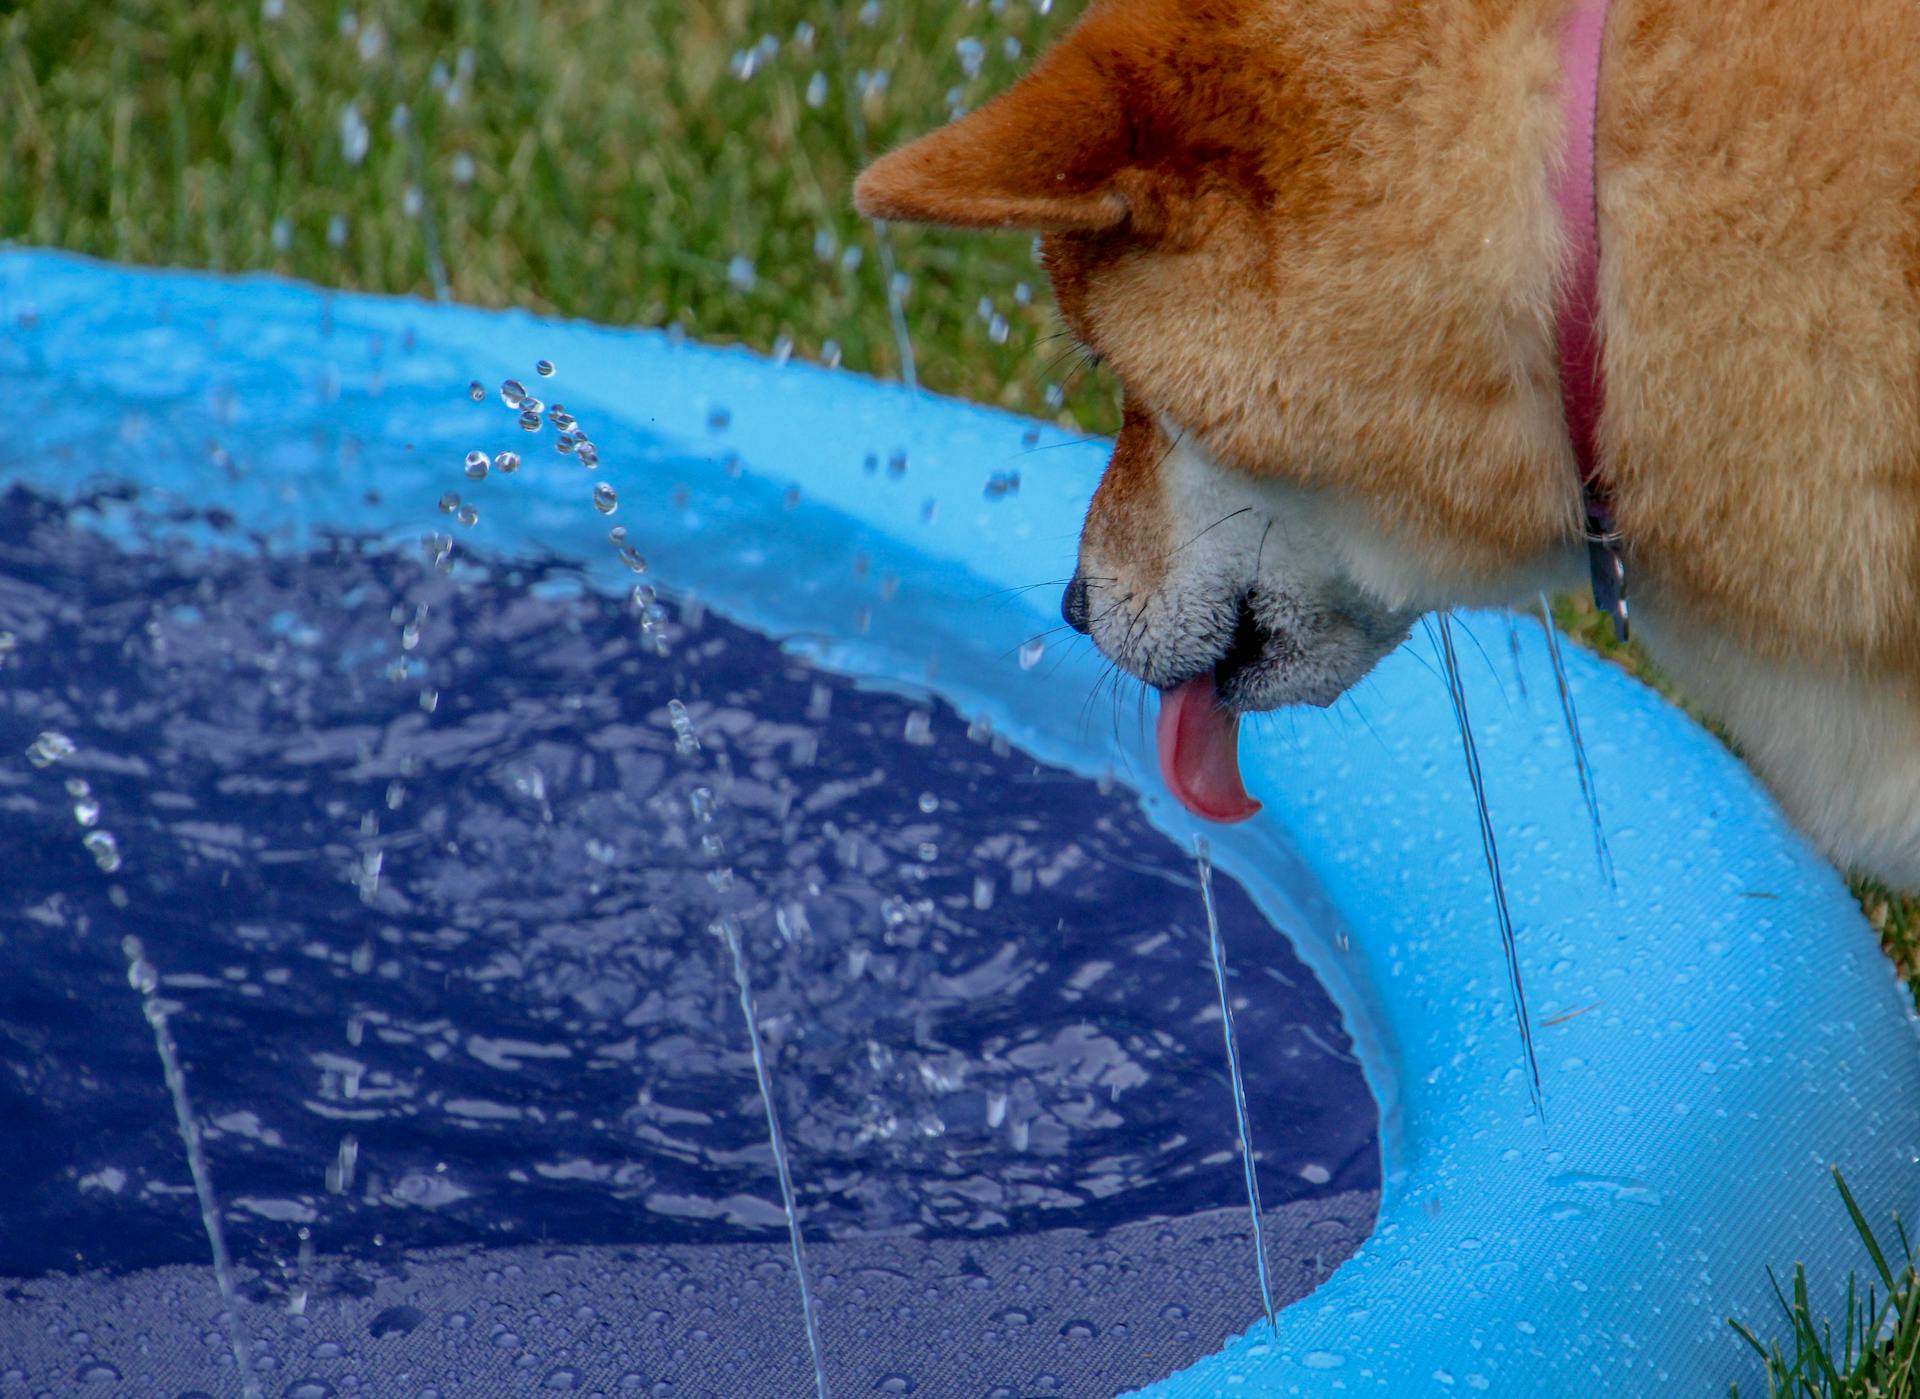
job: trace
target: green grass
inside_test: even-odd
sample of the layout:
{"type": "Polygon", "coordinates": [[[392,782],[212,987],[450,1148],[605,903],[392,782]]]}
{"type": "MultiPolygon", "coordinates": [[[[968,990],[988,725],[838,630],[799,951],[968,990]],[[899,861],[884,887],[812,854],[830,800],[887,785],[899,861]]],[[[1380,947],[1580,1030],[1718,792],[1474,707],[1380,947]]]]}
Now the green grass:
{"type": "MultiPolygon", "coordinates": [[[[1859,1207],[1837,1169],[1833,1179],[1874,1272],[1864,1287],[1851,1275],[1838,1325],[1813,1311],[1804,1269],[1796,1265],[1790,1286],[1783,1288],[1769,1269],[1789,1340],[1766,1341],[1735,1318],[1728,1322],[1760,1358],[1765,1370],[1768,1399],[1912,1399],[1920,1390],[1920,1289],[1911,1242],[1897,1214],[1892,1222],[1901,1247],[1896,1266],[1859,1207]]],[[[1741,1399],[1738,1384],[1729,1387],[1733,1399],[1741,1399]]]]}
{"type": "MultiPolygon", "coordinates": [[[[993,6],[893,0],[870,11],[813,0],[409,0],[338,6],[286,0],[277,19],[257,0],[33,0],[0,19],[0,236],[133,262],[276,271],[345,288],[433,295],[441,278],[453,299],[624,323],[680,324],[693,336],[771,348],[784,334],[802,355],[822,358],[835,341],[849,367],[894,376],[900,360],[886,313],[885,250],[849,206],[848,189],[865,156],[944,120],[950,98],[974,104],[1003,86],[1067,22],[1064,10],[1041,16],[1024,0],[993,6]],[[351,159],[341,125],[356,118],[368,132],[365,155],[351,159]],[[743,80],[741,55],[771,42],[743,80]],[[977,64],[961,56],[968,38],[983,45],[977,64]]],[[[1026,235],[968,235],[895,229],[922,382],[941,390],[1105,429],[1117,421],[1110,384],[1081,383],[1056,407],[1041,344],[1055,329],[1026,235]]]]}
{"type": "MultiPolygon", "coordinates": [[[[1077,4],[1040,14],[1032,0],[841,0],[408,0],[349,5],[263,0],[30,0],[0,7],[0,237],[130,262],[278,272],[338,287],[424,295],[622,323],[677,324],[704,340],[777,346],[891,377],[902,368],[887,304],[889,258],[897,259],[921,383],[1100,432],[1117,425],[1116,391],[1060,341],[1028,237],[895,229],[888,245],[851,213],[846,192],[863,159],[997,91],[1073,17],[1077,4]],[[342,132],[357,121],[367,135],[357,159],[342,132]]],[[[1920,905],[1861,882],[1862,903],[1905,975],[1920,965],[1920,905]]],[[[1555,615],[1569,633],[1659,685],[1642,652],[1615,645],[1590,605],[1563,598],[1555,615]]],[[[1906,1394],[1907,1389],[1807,1388],[1798,1377],[1776,1382],[1776,1395],[1906,1394]]],[[[1797,1355],[1822,1334],[1803,1303],[1787,1305],[1797,1355]]],[[[1812,1374],[1782,1351],[1779,1375],[1812,1374]]]]}

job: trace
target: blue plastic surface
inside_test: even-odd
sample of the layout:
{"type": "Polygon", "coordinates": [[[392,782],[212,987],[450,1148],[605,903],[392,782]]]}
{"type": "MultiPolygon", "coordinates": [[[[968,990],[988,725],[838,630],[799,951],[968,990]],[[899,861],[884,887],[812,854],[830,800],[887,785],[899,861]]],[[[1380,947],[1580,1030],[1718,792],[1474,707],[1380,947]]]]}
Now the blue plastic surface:
{"type": "MultiPolygon", "coordinates": [[[[1548,1122],[1531,1115],[1479,839],[1446,693],[1419,634],[1337,709],[1277,715],[1244,727],[1244,770],[1267,813],[1247,826],[1207,831],[1217,857],[1283,925],[1344,1010],[1382,1109],[1387,1188],[1376,1233],[1319,1291],[1199,1365],[1146,1391],[1158,1399],[1339,1393],[1718,1394],[1755,1371],[1727,1316],[1767,1329],[1778,1317],[1764,1269],[1806,1261],[1821,1306],[1862,1260],[1826,1169],[1842,1168],[1871,1219],[1920,1206],[1920,1062],[1902,992],[1847,891],[1715,740],[1620,670],[1570,655],[1620,883],[1617,896],[1601,883],[1538,627],[1520,624],[1516,684],[1502,618],[1472,616],[1463,663],[1537,1031],[1548,1122]]],[[[327,524],[410,536],[445,525],[432,501],[462,480],[452,444],[510,447],[499,407],[465,401],[470,379],[493,386],[544,356],[562,367],[556,395],[591,423],[635,541],[662,577],[875,683],[939,692],[1046,760],[1138,781],[1154,821],[1184,840],[1196,827],[1157,787],[1147,728],[1083,709],[1101,664],[1085,644],[1051,642],[1037,664],[1022,643],[1055,625],[1056,589],[1027,586],[1064,577],[1105,448],[994,412],[825,371],[673,343],[665,336],[321,291],[271,280],[135,272],[45,253],[0,255],[0,372],[65,385],[67,405],[25,405],[0,452],[0,477],[67,491],[104,476],[215,505],[288,539],[327,524]],[[340,432],[323,470],[277,473],[271,452],[185,479],[143,469],[143,435],[205,418],[255,436],[290,396],[335,401],[340,432]],[[1018,470],[1017,493],[989,494],[989,477],[1018,470]]],[[[486,483],[481,534],[492,551],[521,545],[574,554],[623,581],[572,467],[486,483]]]]}

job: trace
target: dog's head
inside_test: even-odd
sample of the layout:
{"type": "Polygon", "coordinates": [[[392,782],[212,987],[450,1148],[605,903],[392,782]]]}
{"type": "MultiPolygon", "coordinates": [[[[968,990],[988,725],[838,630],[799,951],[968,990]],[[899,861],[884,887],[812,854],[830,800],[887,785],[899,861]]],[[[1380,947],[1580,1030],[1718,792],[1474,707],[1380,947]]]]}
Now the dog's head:
{"type": "Polygon", "coordinates": [[[1085,17],[1021,82],[987,106],[879,161],[860,178],[855,200],[873,218],[1038,231],[1062,319],[1125,388],[1124,428],[1089,512],[1063,612],[1117,663],[1178,701],[1163,709],[1163,760],[1184,731],[1201,767],[1173,785],[1204,814],[1233,815],[1232,713],[1335,700],[1396,645],[1421,610],[1508,594],[1577,536],[1577,498],[1560,420],[1550,324],[1556,227],[1544,174],[1555,144],[1556,45],[1536,6],[1365,0],[1095,0],[1085,17]]]}

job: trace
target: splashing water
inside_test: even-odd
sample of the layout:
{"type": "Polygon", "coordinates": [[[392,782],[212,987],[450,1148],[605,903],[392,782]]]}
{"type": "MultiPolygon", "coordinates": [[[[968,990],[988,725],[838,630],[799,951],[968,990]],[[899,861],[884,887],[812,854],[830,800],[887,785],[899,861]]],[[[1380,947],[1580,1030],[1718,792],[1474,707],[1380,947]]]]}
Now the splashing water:
{"type": "Polygon", "coordinates": [[[1580,787],[1587,810],[1598,866],[1610,889],[1617,890],[1618,886],[1614,867],[1597,801],[1597,794],[1575,704],[1568,680],[1558,630],[1554,623],[1550,603],[1544,593],[1539,598],[1546,638],[1563,715],[1573,748],[1580,787]]]}
{"type": "MultiPolygon", "coordinates": [[[[917,390],[916,359],[905,310],[902,281],[890,232],[883,222],[870,220],[881,265],[887,308],[899,358],[901,379],[909,390],[917,390]]],[[[857,84],[843,83],[845,116],[859,162],[864,165],[871,156],[870,141],[857,84]]],[[[842,74],[851,67],[843,14],[838,0],[827,0],[826,16],[842,74]]],[[[831,340],[823,348],[823,357],[831,368],[838,362],[838,347],[831,340]]]]}
{"type": "MultiPolygon", "coordinates": [[[[219,1207],[178,1052],[166,1020],[172,1004],[157,996],[160,975],[135,936],[126,936],[120,945],[127,962],[127,982],[141,997],[143,1014],[153,1032],[155,1045],[185,1151],[222,1304],[222,1320],[241,1381],[244,1399],[259,1399],[262,1393],[252,1367],[252,1343],[240,1315],[232,1261],[226,1244],[219,1207]]],[[[86,780],[77,777],[66,780],[65,789],[74,802],[73,816],[84,832],[82,842],[104,874],[114,874],[122,863],[113,834],[97,827],[102,807],[86,780]]],[[[72,758],[78,751],[76,743],[57,731],[43,731],[28,750],[29,762],[42,770],[72,758]]],[[[128,900],[118,884],[110,887],[110,901],[123,908],[128,900]]]]}
{"type": "Polygon", "coordinates": [[[1210,854],[1204,837],[1195,837],[1195,855],[1208,929],[1211,959],[1220,999],[1224,1040],[1235,1109],[1239,1151],[1243,1165],[1251,1219],[1257,1279],[1270,1332],[1277,1326],[1264,1244],[1263,1225],[1256,1166],[1251,1140],[1245,1090],[1229,994],[1225,951],[1214,900],[1210,854]]]}
{"type": "MultiPolygon", "coordinates": [[[[1496,836],[1491,821],[1483,778],[1452,635],[1450,615],[1440,612],[1434,619],[1437,623],[1436,649],[1440,652],[1465,762],[1476,805],[1483,853],[1488,869],[1507,967],[1510,997],[1522,1043],[1528,1072],[1529,1096],[1535,1112],[1544,1126],[1545,1110],[1538,1064],[1508,901],[1506,897],[1496,836]]],[[[1431,641],[1434,637],[1434,625],[1423,620],[1431,641]]]]}

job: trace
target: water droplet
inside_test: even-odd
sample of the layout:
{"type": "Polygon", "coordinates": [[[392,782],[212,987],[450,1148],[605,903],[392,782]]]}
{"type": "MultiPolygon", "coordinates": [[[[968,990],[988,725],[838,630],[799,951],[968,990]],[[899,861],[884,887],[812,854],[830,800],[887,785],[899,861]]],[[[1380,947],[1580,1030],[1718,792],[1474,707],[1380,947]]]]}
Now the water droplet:
{"type": "Polygon", "coordinates": [[[542,377],[552,377],[556,372],[556,366],[550,360],[542,359],[535,364],[536,373],[542,377]]]}
{"type": "Polygon", "coordinates": [[[425,1314],[417,1308],[406,1305],[395,1305],[387,1308],[376,1314],[368,1323],[369,1333],[376,1339],[391,1335],[404,1335],[410,1333],[425,1321],[425,1314]]]}
{"type": "Polygon", "coordinates": [[[52,730],[42,732],[26,750],[26,755],[30,764],[37,768],[46,768],[73,755],[76,751],[76,745],[63,734],[52,730]]]}
{"type": "Polygon", "coordinates": [[[336,1392],[333,1386],[326,1381],[315,1376],[297,1382],[286,1391],[285,1399],[332,1399],[336,1392]]]}
{"type": "Polygon", "coordinates": [[[485,451],[473,450],[466,455],[464,468],[466,476],[476,480],[484,478],[489,472],[490,459],[485,451]]]}
{"type": "Polygon", "coordinates": [[[1344,1354],[1322,1350],[1313,1350],[1305,1353],[1300,1357],[1300,1363],[1309,1369],[1324,1370],[1340,1368],[1346,1364],[1344,1354]]]}
{"type": "Polygon", "coordinates": [[[1060,1327],[1059,1335],[1072,1340],[1084,1340],[1097,1338],[1099,1332],[1097,1326],[1090,1321],[1082,1319],[1069,1320],[1060,1327]]]}
{"type": "Polygon", "coordinates": [[[471,382],[469,388],[469,397],[476,402],[483,402],[486,396],[486,392],[482,383],[476,380],[471,382]]]}
{"type": "Polygon", "coordinates": [[[700,750],[698,737],[685,704],[677,698],[669,701],[668,707],[670,722],[676,737],[676,751],[683,756],[688,756],[700,750]]]}
{"type": "Polygon", "coordinates": [[[917,1388],[916,1382],[911,1377],[901,1374],[890,1374],[876,1381],[873,1387],[876,1392],[887,1394],[909,1394],[917,1388]]]}
{"type": "Polygon", "coordinates": [[[477,508],[470,504],[464,504],[456,512],[456,519],[464,526],[471,527],[477,523],[479,516],[477,508]]]}
{"type": "Polygon", "coordinates": [[[1021,670],[1030,670],[1039,664],[1045,653],[1045,642],[1043,638],[1035,637],[1024,643],[1019,649],[1018,660],[1021,670]]]}
{"type": "Polygon", "coordinates": [[[932,792],[923,792],[919,797],[917,802],[918,808],[923,814],[933,815],[939,808],[939,800],[932,792]]]}
{"type": "Polygon", "coordinates": [[[83,844],[92,855],[99,869],[108,873],[116,871],[123,861],[113,834],[103,830],[91,830],[83,838],[83,844]]]}
{"type": "Polygon", "coordinates": [[[580,1376],[578,1371],[567,1367],[561,1367],[548,1372],[543,1381],[544,1389],[570,1391],[578,1387],[580,1376]]]}
{"type": "Polygon", "coordinates": [[[107,1384],[119,1382],[123,1377],[120,1371],[111,1364],[101,1360],[90,1360],[77,1370],[75,1378],[82,1383],[93,1384],[107,1384]]]}
{"type": "Polygon", "coordinates": [[[128,972],[129,985],[143,996],[151,995],[159,985],[157,968],[145,959],[141,943],[137,938],[129,936],[122,939],[121,948],[129,963],[128,972]]]}
{"type": "Polygon", "coordinates": [[[590,470],[596,468],[599,462],[597,447],[591,441],[580,440],[577,445],[575,455],[582,466],[590,470]]]}
{"type": "Polygon", "coordinates": [[[1662,1204],[1663,1198],[1660,1191],[1644,1182],[1630,1177],[1615,1177],[1577,1172],[1567,1172],[1548,1177],[1547,1186],[1557,1189],[1582,1189],[1599,1193],[1615,1201],[1656,1207],[1662,1204]]]}
{"type": "Polygon", "coordinates": [[[1313,1185],[1326,1185],[1332,1180],[1331,1172],[1325,1166],[1315,1163],[1309,1163],[1301,1167],[1298,1172],[1299,1177],[1313,1185]]]}
{"type": "Polygon", "coordinates": [[[511,474],[517,471],[521,464],[521,459],[518,453],[511,451],[501,451],[494,456],[492,463],[494,469],[504,474],[511,474]]]}
{"type": "Polygon", "coordinates": [[[501,401],[510,409],[519,410],[523,407],[527,395],[524,385],[516,379],[510,379],[503,382],[500,392],[501,401]]]}
{"type": "Polygon", "coordinates": [[[616,491],[604,481],[596,484],[593,491],[593,503],[596,509],[604,515],[613,513],[617,507],[618,501],[616,491]]]}
{"type": "Polygon", "coordinates": [[[447,491],[440,498],[438,504],[440,510],[444,513],[452,513],[459,509],[461,502],[461,498],[457,492],[447,491]]]}
{"type": "Polygon", "coordinates": [[[339,125],[342,153],[349,165],[357,167],[365,160],[370,144],[369,128],[356,105],[349,105],[342,112],[339,125]]]}
{"type": "Polygon", "coordinates": [[[537,432],[541,430],[542,420],[539,412],[529,408],[519,415],[518,421],[523,430],[530,432],[537,432]]]}

